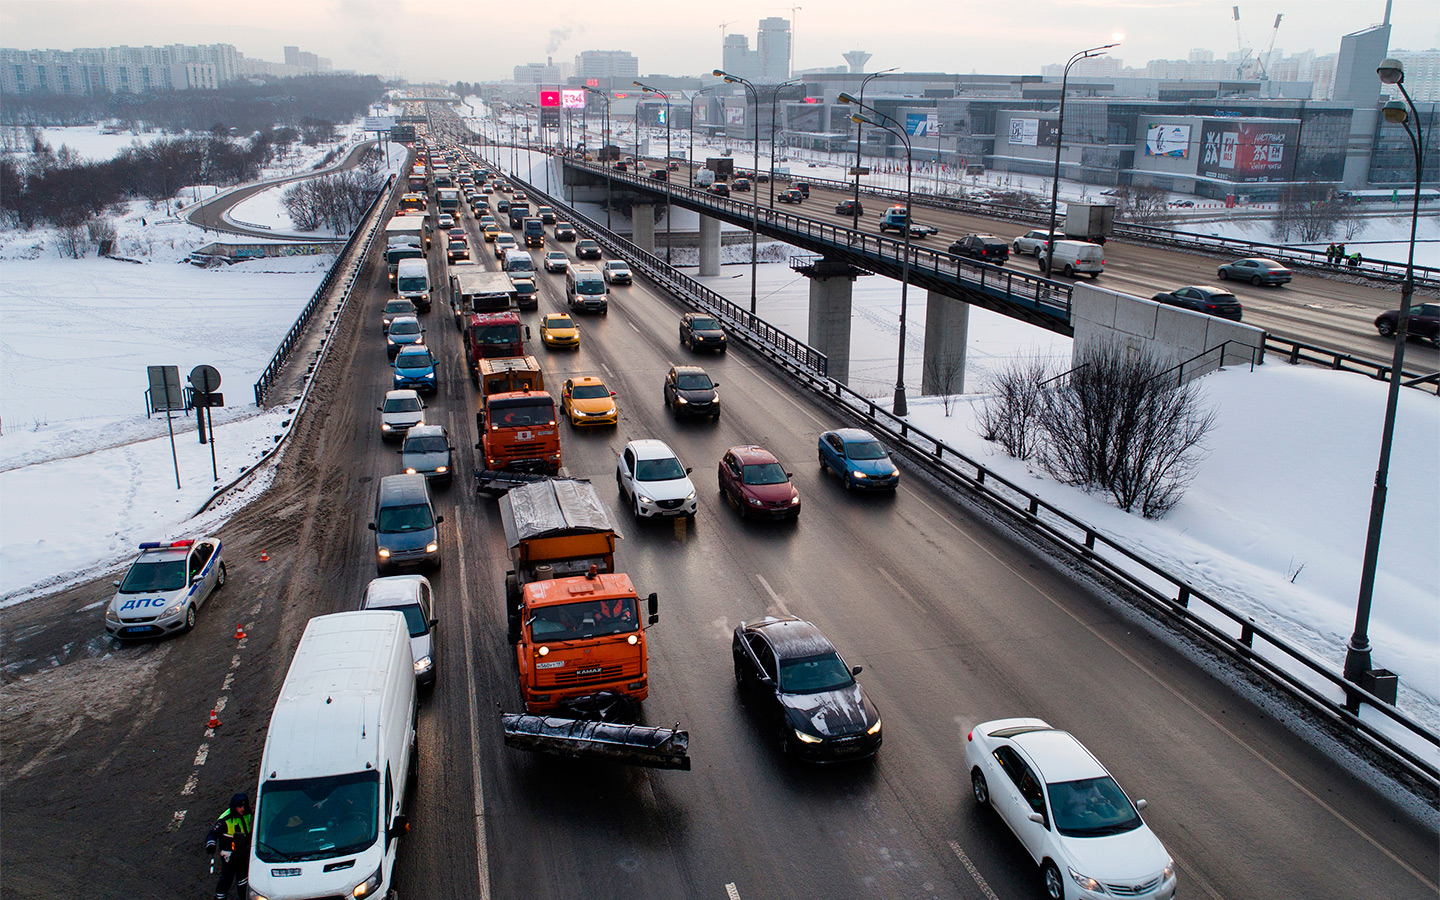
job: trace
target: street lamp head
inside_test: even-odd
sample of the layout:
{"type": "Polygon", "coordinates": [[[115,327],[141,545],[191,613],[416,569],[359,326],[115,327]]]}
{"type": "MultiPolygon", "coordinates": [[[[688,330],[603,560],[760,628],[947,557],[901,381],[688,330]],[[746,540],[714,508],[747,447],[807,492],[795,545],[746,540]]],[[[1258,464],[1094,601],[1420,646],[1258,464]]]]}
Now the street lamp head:
{"type": "Polygon", "coordinates": [[[713,70],[712,75],[715,77],[728,78],[727,74],[722,70],[717,68],[713,70]]]}
{"type": "Polygon", "coordinates": [[[847,92],[840,92],[837,99],[841,102],[847,104],[858,103],[855,97],[847,92]]]}
{"type": "Polygon", "coordinates": [[[1404,80],[1404,71],[1403,64],[1400,60],[1393,58],[1386,58],[1376,70],[1381,82],[1385,84],[1402,84],[1404,80]]]}
{"type": "Polygon", "coordinates": [[[851,121],[857,124],[874,124],[871,120],[862,114],[856,113],[850,116],[851,121]]]}
{"type": "Polygon", "coordinates": [[[1409,112],[1404,103],[1398,100],[1391,100],[1384,105],[1382,112],[1383,116],[1386,122],[1393,124],[1400,124],[1404,125],[1408,122],[1409,116],[1409,112]]]}

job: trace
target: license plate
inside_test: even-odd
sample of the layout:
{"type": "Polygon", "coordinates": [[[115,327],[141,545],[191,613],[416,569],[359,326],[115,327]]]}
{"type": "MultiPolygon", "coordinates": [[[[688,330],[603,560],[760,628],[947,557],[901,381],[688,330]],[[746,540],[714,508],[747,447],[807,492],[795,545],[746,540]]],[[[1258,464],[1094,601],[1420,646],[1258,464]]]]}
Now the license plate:
{"type": "Polygon", "coordinates": [[[148,625],[142,625],[138,626],[129,626],[122,629],[125,634],[141,634],[153,632],[157,630],[156,626],[148,625]]]}

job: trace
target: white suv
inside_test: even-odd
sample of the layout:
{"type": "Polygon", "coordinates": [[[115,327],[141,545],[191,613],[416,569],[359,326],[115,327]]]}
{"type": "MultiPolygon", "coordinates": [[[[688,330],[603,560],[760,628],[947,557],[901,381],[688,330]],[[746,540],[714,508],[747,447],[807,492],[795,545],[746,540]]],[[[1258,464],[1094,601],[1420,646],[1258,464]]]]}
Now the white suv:
{"type": "Polygon", "coordinates": [[[695,516],[697,508],[697,495],[695,487],[689,476],[692,470],[683,466],[672,449],[661,440],[647,439],[629,442],[618,456],[616,478],[620,492],[631,505],[637,518],[695,516]]]}

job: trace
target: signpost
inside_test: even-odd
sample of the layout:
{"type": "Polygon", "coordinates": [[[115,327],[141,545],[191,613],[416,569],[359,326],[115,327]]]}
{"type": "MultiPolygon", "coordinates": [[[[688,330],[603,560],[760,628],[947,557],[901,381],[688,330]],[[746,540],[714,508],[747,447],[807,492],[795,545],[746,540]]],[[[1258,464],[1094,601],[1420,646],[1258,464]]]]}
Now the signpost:
{"type": "Polygon", "coordinates": [[[185,410],[185,404],[178,373],[178,366],[148,366],[147,371],[152,409],[157,411],[163,408],[166,413],[167,427],[172,447],[172,460],[174,465],[177,491],[182,488],[178,468],[178,455],[175,447],[172,414],[174,409],[185,410]]]}
{"type": "Polygon", "coordinates": [[[200,444],[206,443],[208,429],[212,460],[212,473],[214,480],[218,481],[218,466],[216,460],[215,439],[211,409],[217,406],[223,406],[223,395],[217,392],[221,382],[220,372],[212,366],[202,364],[193,368],[188,377],[194,397],[194,404],[197,410],[197,422],[200,444]]]}

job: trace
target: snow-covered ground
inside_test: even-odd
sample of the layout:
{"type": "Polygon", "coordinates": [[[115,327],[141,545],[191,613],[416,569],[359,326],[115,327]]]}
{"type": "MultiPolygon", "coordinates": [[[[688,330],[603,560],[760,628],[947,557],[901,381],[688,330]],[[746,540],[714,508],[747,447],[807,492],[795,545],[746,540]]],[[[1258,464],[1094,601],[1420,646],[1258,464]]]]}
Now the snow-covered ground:
{"type": "Polygon", "coordinates": [[[106,126],[94,125],[44,128],[39,130],[43,139],[58,154],[63,146],[69,147],[83,161],[91,162],[111,159],[123,150],[135,145],[143,146],[155,141],[176,137],[159,130],[134,132],[123,130],[108,134],[106,126]]]}

